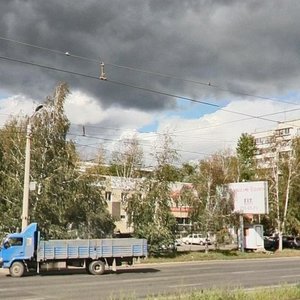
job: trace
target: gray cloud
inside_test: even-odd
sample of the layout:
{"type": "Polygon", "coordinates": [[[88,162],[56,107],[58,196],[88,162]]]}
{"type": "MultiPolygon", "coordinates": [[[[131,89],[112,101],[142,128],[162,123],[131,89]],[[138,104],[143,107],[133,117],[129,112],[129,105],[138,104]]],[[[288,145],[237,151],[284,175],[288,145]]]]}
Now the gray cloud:
{"type": "MultiPolygon", "coordinates": [[[[189,79],[212,83],[235,90],[268,96],[278,96],[289,91],[299,91],[300,43],[300,20],[298,16],[300,5],[300,1],[231,1],[127,0],[102,1],[94,0],[62,0],[44,1],[32,0],[14,1],[0,2],[0,35],[17,40],[86,57],[101,59],[106,63],[106,70],[108,78],[203,100],[212,99],[216,102],[220,96],[234,97],[234,95],[221,95],[219,90],[212,88],[113,67],[109,63],[134,67],[150,71],[155,71],[189,79]]],[[[175,105],[174,99],[104,82],[8,62],[0,60],[0,88],[11,93],[23,93],[32,97],[42,98],[51,93],[57,82],[63,80],[69,83],[71,89],[77,89],[94,96],[105,106],[117,105],[123,107],[131,107],[150,111],[161,110],[175,105]]],[[[100,75],[98,64],[27,47],[0,40],[0,55],[6,56],[96,76],[100,75]]]]}

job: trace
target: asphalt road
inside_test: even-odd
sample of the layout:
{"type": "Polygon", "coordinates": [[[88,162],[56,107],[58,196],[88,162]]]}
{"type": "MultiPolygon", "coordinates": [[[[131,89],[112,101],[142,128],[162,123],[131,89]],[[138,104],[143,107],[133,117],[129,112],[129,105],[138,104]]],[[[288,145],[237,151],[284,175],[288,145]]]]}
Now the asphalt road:
{"type": "MultiPolygon", "coordinates": [[[[12,278],[4,272],[0,271],[0,299],[7,300],[17,299],[28,300],[73,299],[71,300],[84,299],[88,300],[97,299],[124,299],[131,297],[143,298],[147,295],[154,295],[173,292],[216,287],[242,287],[249,288],[261,286],[271,286],[286,283],[300,283],[300,258],[270,258],[266,259],[204,262],[191,262],[187,263],[139,265],[123,268],[116,273],[109,273],[99,276],[93,276],[81,271],[68,272],[45,273],[41,275],[32,275],[19,278],[12,278]]],[[[277,292],[272,289],[270,292],[277,292]]]]}

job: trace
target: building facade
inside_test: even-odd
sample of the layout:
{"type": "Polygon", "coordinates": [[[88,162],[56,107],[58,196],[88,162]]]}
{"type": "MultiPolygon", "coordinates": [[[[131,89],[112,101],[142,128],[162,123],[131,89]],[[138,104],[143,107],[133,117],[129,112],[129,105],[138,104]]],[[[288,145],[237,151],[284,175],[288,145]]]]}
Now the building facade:
{"type": "Polygon", "coordinates": [[[294,138],[300,136],[300,119],[290,121],[278,123],[277,127],[271,130],[251,133],[255,140],[257,152],[255,157],[258,167],[263,168],[267,168],[272,167],[274,161],[279,153],[286,153],[292,151],[292,142],[294,138]]]}
{"type": "MultiPolygon", "coordinates": [[[[98,184],[103,190],[103,194],[107,203],[109,211],[115,221],[116,226],[115,231],[122,234],[129,234],[133,232],[133,227],[129,225],[129,219],[126,210],[126,201],[136,190],[136,186],[144,180],[143,178],[127,178],[111,176],[102,176],[102,180],[98,184]]],[[[188,190],[194,192],[192,184],[178,182],[170,184],[171,193],[170,198],[170,211],[176,219],[179,231],[188,231],[191,225],[189,216],[191,208],[187,205],[181,204],[184,203],[182,198],[185,191],[188,190]]]]}

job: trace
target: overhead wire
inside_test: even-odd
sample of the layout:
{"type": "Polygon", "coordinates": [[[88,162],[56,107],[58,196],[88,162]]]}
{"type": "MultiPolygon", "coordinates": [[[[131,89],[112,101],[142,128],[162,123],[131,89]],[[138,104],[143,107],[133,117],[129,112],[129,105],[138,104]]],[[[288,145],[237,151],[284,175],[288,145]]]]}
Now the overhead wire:
{"type": "MultiPolygon", "coordinates": [[[[155,93],[166,96],[184,100],[210,106],[215,107],[223,111],[235,114],[242,115],[247,117],[247,119],[236,120],[228,122],[226,122],[227,124],[255,118],[271,122],[275,122],[278,123],[278,121],[266,118],[264,117],[281,113],[299,110],[300,109],[296,109],[259,116],[256,116],[226,109],[222,108],[220,105],[204,101],[197,100],[189,97],[180,96],[172,93],[161,91],[156,90],[145,87],[138,86],[130,83],[124,82],[108,79],[107,81],[111,83],[133,88],[141,90],[148,92],[155,93]]],[[[197,81],[191,80],[186,79],[168,74],[164,74],[162,73],[149,71],[131,67],[124,66],[108,63],[105,65],[110,65],[115,67],[124,68],[129,70],[141,72],[176,79],[187,82],[204,85],[220,89],[224,91],[267,100],[276,101],[289,104],[298,105],[294,103],[289,102],[278,99],[255,95],[232,90],[223,88],[217,85],[210,83],[205,83],[197,81]]],[[[85,77],[87,78],[100,80],[98,77],[86,74],[81,73],[58,68],[44,65],[8,57],[0,56],[0,59],[6,60],[39,67],[44,68],[51,70],[70,74],[85,77]]],[[[68,52],[64,52],[47,48],[25,43],[10,39],[0,37],[0,39],[10,41],[27,46],[33,47],[41,50],[50,51],[57,54],[61,54],[69,56],[76,58],[83,59],[88,61],[100,63],[100,60],[96,59],[90,59],[86,57],[71,54],[68,52]]],[[[204,129],[206,128],[196,128],[193,130],[204,129]]],[[[223,124],[212,126],[220,126],[225,123],[221,123],[223,124]]],[[[185,131],[190,131],[194,129],[190,129],[185,131]]],[[[176,131],[179,132],[185,132],[183,131],[176,131]]]]}
{"type": "Polygon", "coordinates": [[[278,123],[278,121],[248,114],[227,109],[224,108],[217,104],[199,100],[194,99],[189,97],[177,95],[172,93],[161,91],[156,90],[149,88],[136,85],[120,81],[113,80],[109,79],[105,80],[101,80],[100,78],[95,76],[68,70],[62,69],[55,67],[40,64],[26,61],[9,57],[4,56],[0,56],[0,59],[12,62],[16,62],[22,64],[34,66],[59,72],[75,75],[96,80],[103,82],[108,82],[116,85],[120,85],[136,89],[169,97],[183,100],[201,104],[217,108],[222,111],[234,114],[241,115],[253,118],[271,122],[278,123]]]}
{"type": "Polygon", "coordinates": [[[225,88],[219,85],[215,84],[211,82],[200,82],[202,81],[188,79],[170,74],[165,73],[146,70],[139,68],[112,63],[108,62],[103,59],[99,59],[91,58],[74,54],[70,51],[65,51],[57,50],[32,44],[24,42],[19,41],[5,37],[0,36],[0,40],[11,42],[25,46],[30,47],[41,50],[51,52],[57,54],[71,57],[91,62],[100,63],[105,61],[105,65],[124,69],[142,73],[152,75],[158,76],[166,78],[179,80],[183,82],[195,84],[217,89],[222,91],[249,97],[252,97],[265,100],[269,100],[277,102],[280,102],[288,104],[298,105],[300,103],[295,103],[288,101],[284,101],[280,99],[258,95],[252,94],[251,93],[238,91],[233,89],[225,88]]]}
{"type": "MultiPolygon", "coordinates": [[[[238,122],[251,120],[252,118],[248,117],[248,118],[239,119],[230,121],[224,122],[217,124],[203,127],[191,128],[184,130],[173,130],[171,134],[169,135],[176,136],[183,136],[176,133],[183,133],[183,132],[199,130],[209,129],[234,123],[238,122]]],[[[260,115],[260,117],[264,117],[276,115],[286,113],[292,112],[300,110],[300,108],[296,108],[294,109],[286,110],[260,115]]],[[[90,125],[84,125],[86,129],[87,128],[92,128],[99,129],[112,130],[117,131],[124,130],[124,128],[117,128],[100,126],[90,125]]],[[[153,135],[158,135],[163,133],[154,132],[150,134],[153,135]]],[[[79,126],[83,126],[80,124],[72,123],[71,125],[79,126]]],[[[138,131],[137,133],[141,134],[149,132],[146,132],[138,131]]],[[[299,127],[299,125],[295,124],[291,124],[294,125],[292,126],[299,127]]],[[[128,128],[129,131],[133,128],[128,128]]],[[[147,139],[149,136],[148,134],[147,139]]]]}
{"type": "MultiPolygon", "coordinates": [[[[215,104],[190,98],[169,93],[155,90],[126,83],[118,81],[108,80],[104,80],[115,84],[120,84],[124,86],[131,87],[139,89],[150,92],[156,93],[167,96],[172,97],[177,99],[181,99],[205,105],[216,107],[223,111],[235,114],[246,116],[251,119],[255,118],[267,121],[278,123],[278,121],[266,118],[262,116],[255,116],[222,108],[220,105],[215,104]]],[[[48,66],[43,65],[31,62],[21,60],[2,56],[0,56],[0,59],[21,63],[23,64],[35,66],[52,70],[70,74],[75,75],[81,76],[93,79],[98,80],[100,81],[101,79],[95,76],[90,75],[72,71],[62,69],[54,67],[48,66]]]]}
{"type": "MultiPolygon", "coordinates": [[[[93,139],[101,140],[109,142],[118,142],[121,140],[117,139],[113,139],[107,138],[96,136],[86,135],[82,135],[75,133],[68,133],[68,135],[79,137],[81,137],[93,139]]],[[[186,153],[192,153],[204,155],[208,155],[207,153],[199,152],[190,151],[178,149],[176,149],[174,150],[186,153]]],[[[140,143],[141,146],[146,147],[153,147],[153,145],[146,144],[142,143],[140,143]]],[[[125,142],[126,144],[126,141],[125,142]]]]}
{"type": "MultiPolygon", "coordinates": [[[[239,119],[230,121],[224,122],[217,124],[204,127],[192,128],[184,130],[180,130],[180,131],[175,130],[176,133],[172,135],[176,136],[181,136],[176,134],[178,133],[182,133],[187,131],[191,131],[200,130],[209,129],[217,127],[226,125],[243,121],[247,121],[253,119],[252,117],[248,117],[248,118],[239,119]]],[[[272,113],[261,115],[260,116],[260,117],[264,117],[276,115],[286,113],[297,111],[299,111],[300,109],[300,108],[296,108],[294,109],[286,110],[272,113]]],[[[299,125],[291,123],[295,127],[300,127],[299,125]]]]}

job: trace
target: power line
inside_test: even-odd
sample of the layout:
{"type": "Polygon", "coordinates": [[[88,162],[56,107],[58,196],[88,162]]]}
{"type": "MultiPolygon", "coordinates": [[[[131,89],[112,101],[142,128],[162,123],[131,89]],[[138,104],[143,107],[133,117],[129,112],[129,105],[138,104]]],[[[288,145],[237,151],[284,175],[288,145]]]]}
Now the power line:
{"type": "Polygon", "coordinates": [[[98,77],[90,75],[72,71],[62,69],[45,65],[43,65],[35,63],[17,59],[12,58],[4,56],[0,56],[0,59],[5,60],[12,62],[15,62],[27,65],[35,66],[38,67],[55,71],[69,74],[76,75],[87,78],[101,80],[98,77]]]}
{"type": "MultiPolygon", "coordinates": [[[[179,133],[181,133],[189,131],[201,130],[208,129],[221,126],[230,124],[238,122],[245,121],[253,119],[252,117],[248,117],[250,118],[246,118],[235,120],[224,122],[217,124],[204,127],[194,128],[192,128],[184,130],[178,130],[180,131],[175,130],[174,132],[179,133]]],[[[286,113],[297,111],[299,111],[300,109],[300,108],[296,108],[294,109],[286,110],[268,114],[260,115],[260,117],[264,117],[276,115],[286,113]]],[[[298,127],[300,126],[292,123],[288,123],[296,127],[298,127]]],[[[173,134],[173,135],[178,136],[177,134],[173,134]]]]}
{"type": "Polygon", "coordinates": [[[203,101],[197,100],[189,97],[181,96],[172,93],[160,91],[124,82],[107,79],[108,80],[102,80],[95,76],[90,75],[58,68],[40,64],[35,63],[12,58],[4,56],[0,56],[0,59],[12,62],[16,62],[19,63],[38,67],[64,73],[80,76],[91,79],[100,80],[98,81],[108,82],[116,85],[120,85],[140,90],[165,96],[173,98],[180,99],[201,104],[217,108],[222,111],[234,114],[241,115],[253,118],[271,122],[278,123],[278,121],[248,114],[240,112],[230,110],[222,108],[220,105],[203,101]]]}
{"type": "MultiPolygon", "coordinates": [[[[83,138],[94,139],[101,140],[109,142],[125,142],[126,144],[126,139],[111,138],[98,136],[96,135],[89,135],[85,134],[85,135],[77,133],[73,133],[69,132],[71,133],[67,133],[67,135],[72,136],[83,138]]],[[[228,140],[214,139],[201,137],[202,142],[203,141],[217,142],[234,142],[234,140],[228,140]]],[[[153,146],[148,144],[138,142],[140,143],[140,145],[148,147],[153,146]]],[[[143,142],[147,142],[147,140],[145,139],[138,138],[138,140],[143,142]]],[[[150,140],[149,142],[151,142],[150,140]]],[[[129,139],[130,141],[130,138],[129,139]]]]}
{"type": "Polygon", "coordinates": [[[124,68],[124,69],[136,71],[148,74],[164,77],[166,78],[179,80],[183,82],[191,83],[208,87],[215,88],[222,91],[249,97],[252,97],[260,99],[273,101],[276,102],[280,102],[293,105],[298,105],[300,104],[292,102],[286,101],[282,101],[284,100],[264,96],[256,95],[231,89],[228,89],[212,83],[210,82],[207,83],[189,79],[187,79],[169,74],[159,73],[161,72],[148,71],[136,68],[123,66],[122,65],[118,65],[106,62],[105,65],[108,65],[120,68],[124,68]]]}
{"type": "MultiPolygon", "coordinates": [[[[249,117],[247,118],[246,118],[235,120],[224,122],[217,124],[203,127],[191,128],[184,130],[175,130],[169,135],[176,136],[182,136],[177,134],[178,133],[182,133],[191,131],[208,129],[239,122],[253,119],[249,117]]],[[[118,131],[125,130],[132,130],[132,128],[119,128],[109,127],[90,125],[84,125],[86,129],[89,128],[101,129],[118,131]]],[[[277,115],[280,114],[293,112],[298,111],[300,110],[300,108],[296,108],[294,109],[286,110],[277,112],[260,115],[260,117],[264,117],[277,115]]],[[[71,126],[82,126],[82,124],[74,123],[72,123],[71,126]]],[[[158,135],[163,134],[158,132],[153,132],[152,135],[158,135]]],[[[137,133],[141,134],[146,133],[150,133],[148,132],[138,131],[137,133]]],[[[289,123],[296,127],[300,126],[292,123],[289,123]]]]}
{"type": "Polygon", "coordinates": [[[97,59],[93,59],[82,56],[71,54],[70,52],[66,51],[65,52],[60,50],[51,49],[46,47],[39,46],[32,44],[27,43],[3,37],[0,36],[0,40],[3,40],[26,46],[50,52],[61,55],[73,57],[79,59],[85,60],[87,61],[100,63],[101,62],[97,59]]]}
{"type": "MultiPolygon", "coordinates": [[[[202,82],[168,74],[160,72],[151,71],[133,67],[127,66],[106,62],[105,64],[113,67],[120,68],[132,71],[140,72],[146,74],[158,76],[166,78],[179,80],[183,82],[191,83],[208,87],[217,89],[222,91],[249,97],[252,97],[265,100],[270,100],[272,101],[285,103],[287,104],[298,105],[298,103],[288,102],[290,101],[284,101],[280,99],[263,96],[253,94],[249,93],[226,88],[210,82],[202,82]]],[[[0,40],[4,40],[10,42],[37,49],[50,52],[57,54],[71,57],[91,62],[94,62],[99,64],[103,62],[104,60],[95,59],[77,55],[70,53],[72,52],[52,49],[36,45],[15,40],[0,36],[0,40]]]]}
{"type": "Polygon", "coordinates": [[[201,104],[209,106],[218,108],[223,111],[226,112],[234,114],[241,115],[253,118],[271,122],[275,123],[279,122],[271,119],[268,119],[263,117],[255,116],[248,114],[227,109],[222,108],[220,105],[203,101],[194,99],[189,97],[181,96],[172,93],[160,91],[148,88],[126,83],[125,82],[110,80],[105,80],[111,83],[133,88],[153,93],[156,93],[165,96],[184,100],[201,104]]]}
{"type": "MultiPolygon", "coordinates": [[[[113,139],[100,137],[96,136],[86,135],[82,135],[74,133],[69,133],[67,134],[72,136],[79,137],[94,139],[106,141],[113,142],[120,142],[120,140],[118,139],[113,139]]],[[[207,153],[191,151],[184,150],[178,149],[174,149],[179,152],[180,152],[196,154],[204,155],[208,155],[207,153]]],[[[144,147],[153,147],[152,143],[151,145],[147,144],[140,143],[138,144],[144,147]]],[[[87,146],[86,144],[85,146],[87,146]]],[[[95,148],[94,146],[93,148],[95,148]]],[[[126,144],[126,141],[125,142],[126,144]]]]}

